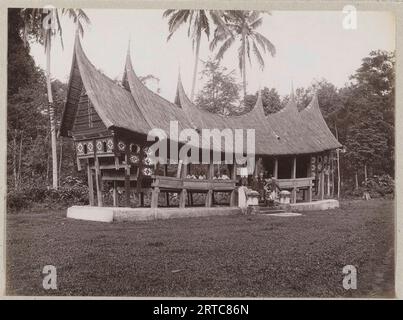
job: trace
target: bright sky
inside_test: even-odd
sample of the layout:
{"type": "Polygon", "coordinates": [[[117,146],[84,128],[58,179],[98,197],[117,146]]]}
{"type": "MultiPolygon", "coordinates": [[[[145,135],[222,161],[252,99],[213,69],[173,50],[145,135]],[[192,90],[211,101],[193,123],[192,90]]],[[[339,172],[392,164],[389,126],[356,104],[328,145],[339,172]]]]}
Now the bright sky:
{"type": "MultiPolygon", "coordinates": [[[[264,24],[257,30],[267,37],[276,47],[277,53],[275,57],[265,56],[266,68],[261,72],[256,61],[252,59],[253,67],[247,66],[248,92],[253,93],[260,87],[276,88],[281,95],[289,94],[292,81],[295,87],[307,87],[316,79],[324,78],[341,88],[348,80],[349,76],[360,66],[362,58],[368,55],[370,51],[378,49],[395,50],[395,20],[392,13],[384,12],[358,12],[357,30],[344,30],[342,24],[345,15],[341,11],[274,11],[269,15],[264,15],[264,24]]],[[[187,28],[184,27],[167,42],[168,31],[167,20],[162,18],[163,10],[133,10],[85,9],[91,21],[91,25],[86,29],[82,43],[85,52],[92,63],[113,79],[122,77],[129,38],[134,69],[138,75],[152,74],[160,79],[161,95],[171,101],[174,99],[179,66],[185,90],[190,93],[194,57],[191,42],[187,37],[187,28]]],[[[67,82],[71,66],[75,29],[72,21],[62,18],[64,50],[60,47],[60,41],[55,41],[52,51],[52,77],[67,82]]],[[[230,69],[236,69],[238,77],[237,45],[230,49],[224,57],[222,65],[230,69]]],[[[43,48],[36,44],[32,44],[31,51],[36,61],[41,67],[45,67],[45,57],[43,48]]],[[[213,54],[209,51],[206,37],[202,38],[200,59],[204,60],[213,54]]],[[[202,89],[199,81],[198,89],[202,89]]]]}

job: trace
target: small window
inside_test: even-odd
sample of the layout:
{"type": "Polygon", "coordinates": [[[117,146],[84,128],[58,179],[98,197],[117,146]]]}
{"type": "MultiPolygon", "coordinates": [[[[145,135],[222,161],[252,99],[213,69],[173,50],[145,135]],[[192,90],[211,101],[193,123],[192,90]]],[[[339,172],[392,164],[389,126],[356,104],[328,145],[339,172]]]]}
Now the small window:
{"type": "Polygon", "coordinates": [[[84,144],[84,154],[87,154],[88,152],[87,144],[84,144]]]}
{"type": "Polygon", "coordinates": [[[107,145],[106,141],[103,141],[102,145],[103,143],[103,152],[107,152],[107,145]]]}

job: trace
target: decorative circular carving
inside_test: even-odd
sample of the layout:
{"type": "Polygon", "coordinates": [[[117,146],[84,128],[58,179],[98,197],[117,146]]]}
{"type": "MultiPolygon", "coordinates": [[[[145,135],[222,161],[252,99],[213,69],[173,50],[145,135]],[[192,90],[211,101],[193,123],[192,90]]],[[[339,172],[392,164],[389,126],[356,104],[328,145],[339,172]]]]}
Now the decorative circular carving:
{"type": "Polygon", "coordinates": [[[138,144],[132,143],[130,145],[130,152],[138,154],[138,152],[139,154],[141,149],[140,146],[138,144]]]}
{"type": "Polygon", "coordinates": [[[87,148],[88,152],[93,152],[94,151],[94,147],[93,142],[88,142],[87,144],[87,148]]]}
{"type": "Polygon", "coordinates": [[[139,157],[136,155],[131,155],[129,159],[131,163],[136,164],[139,162],[139,157]]]}
{"type": "Polygon", "coordinates": [[[143,158],[143,163],[146,165],[152,165],[152,163],[151,158],[147,157],[143,158]]]}
{"type": "Polygon", "coordinates": [[[109,152],[113,152],[114,144],[114,142],[112,138],[108,138],[110,139],[107,139],[107,151],[109,152]]]}
{"type": "Polygon", "coordinates": [[[151,151],[149,147],[144,147],[143,150],[144,154],[148,157],[150,156],[152,152],[151,151]]]}
{"type": "Polygon", "coordinates": [[[80,155],[84,153],[84,147],[82,143],[80,141],[79,144],[78,142],[76,146],[77,154],[78,154],[80,155]]]}
{"type": "Polygon", "coordinates": [[[119,141],[118,144],[118,150],[121,151],[125,151],[126,145],[123,141],[119,141]]]}
{"type": "Polygon", "coordinates": [[[147,168],[143,168],[142,173],[143,171],[143,175],[147,176],[151,176],[153,173],[153,169],[151,168],[145,167],[147,168]]]}
{"type": "Polygon", "coordinates": [[[96,148],[97,152],[103,152],[103,142],[102,140],[98,140],[96,143],[96,148]]]}

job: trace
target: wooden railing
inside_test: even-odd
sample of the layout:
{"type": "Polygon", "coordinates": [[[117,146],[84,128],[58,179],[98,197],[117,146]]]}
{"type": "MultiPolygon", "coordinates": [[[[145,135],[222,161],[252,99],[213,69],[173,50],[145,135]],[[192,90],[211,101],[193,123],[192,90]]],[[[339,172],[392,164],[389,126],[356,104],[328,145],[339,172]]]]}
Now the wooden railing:
{"type": "Polygon", "coordinates": [[[304,196],[308,202],[312,202],[312,190],[314,177],[303,177],[305,178],[285,179],[278,179],[276,180],[278,185],[280,189],[290,189],[292,193],[291,197],[291,201],[292,203],[296,203],[297,195],[297,189],[306,189],[306,196],[304,192],[304,196]]]}
{"type": "Polygon", "coordinates": [[[202,179],[180,178],[164,176],[152,176],[153,181],[151,185],[153,189],[152,198],[152,207],[158,207],[158,194],[160,191],[167,192],[176,192],[180,193],[180,207],[184,207],[187,194],[188,191],[193,192],[200,192],[207,193],[206,204],[208,207],[212,205],[212,200],[213,192],[231,192],[231,204],[233,204],[235,185],[236,187],[236,181],[227,179],[202,179]]]}
{"type": "Polygon", "coordinates": [[[282,189],[288,189],[297,188],[312,187],[313,183],[314,177],[303,177],[305,178],[287,179],[277,179],[277,182],[281,190],[282,189]]]}

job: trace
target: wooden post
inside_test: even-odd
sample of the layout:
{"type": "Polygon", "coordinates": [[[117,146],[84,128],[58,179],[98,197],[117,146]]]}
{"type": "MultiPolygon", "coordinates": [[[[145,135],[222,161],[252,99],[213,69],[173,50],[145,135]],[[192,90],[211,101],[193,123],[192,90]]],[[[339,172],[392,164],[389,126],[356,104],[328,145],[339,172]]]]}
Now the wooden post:
{"type": "MultiPolygon", "coordinates": [[[[166,206],[169,207],[169,192],[165,192],[166,202],[166,206]]],[[[166,163],[164,166],[164,176],[168,176],[168,166],[166,163]]]]}
{"type": "MultiPolygon", "coordinates": [[[[235,181],[236,179],[236,171],[237,167],[236,165],[236,161],[237,160],[233,159],[233,164],[231,167],[230,178],[235,181]]],[[[236,206],[237,204],[236,198],[236,194],[237,190],[235,189],[233,190],[232,191],[230,197],[230,206],[236,206]]]]}
{"type": "Polygon", "coordinates": [[[160,191],[158,187],[154,187],[152,191],[151,204],[151,208],[157,208],[158,206],[158,201],[159,191],[160,191]]]}
{"type": "MultiPolygon", "coordinates": [[[[207,191],[206,200],[205,206],[207,207],[211,207],[213,204],[213,190],[211,189],[207,191]]],[[[210,160],[208,172],[208,180],[212,180],[214,176],[214,165],[212,161],[212,158],[210,158],[210,160]]]]}
{"type": "Polygon", "coordinates": [[[326,165],[328,166],[327,177],[327,196],[330,197],[331,190],[330,189],[330,164],[326,165]]]}
{"type": "MultiPolygon", "coordinates": [[[[306,200],[309,202],[312,202],[312,180],[311,178],[309,185],[307,194],[307,199],[303,199],[306,200]]],[[[307,177],[312,177],[312,167],[311,169],[312,163],[312,157],[310,157],[307,170],[307,177]]]]}
{"type": "Polygon", "coordinates": [[[205,206],[208,207],[212,207],[212,199],[213,201],[212,195],[213,191],[212,190],[208,190],[206,195],[206,199],[205,206]]]}
{"type": "MultiPolygon", "coordinates": [[[[180,208],[184,208],[186,204],[187,196],[187,194],[186,189],[182,189],[181,193],[180,194],[179,206],[180,208]]],[[[182,179],[186,178],[187,174],[188,164],[184,163],[182,163],[182,168],[180,174],[179,172],[181,179],[182,179]]]]}
{"type": "Polygon", "coordinates": [[[117,187],[117,182],[115,181],[113,181],[113,206],[116,207],[118,206],[118,202],[117,187]]]}
{"type": "Polygon", "coordinates": [[[94,196],[93,183],[92,170],[90,167],[89,159],[87,157],[87,173],[88,179],[89,197],[89,204],[90,206],[94,206],[94,196]]]}
{"type": "MultiPolygon", "coordinates": [[[[292,179],[296,179],[296,156],[294,156],[293,159],[292,169],[291,176],[292,179]]],[[[296,187],[294,186],[292,190],[292,203],[296,203],[296,199],[297,195],[296,187]]]]}
{"type": "Polygon", "coordinates": [[[276,179],[278,179],[278,158],[275,158],[274,160],[274,164],[273,177],[276,179]]]}
{"type": "Polygon", "coordinates": [[[312,179],[310,182],[310,185],[308,189],[308,202],[312,202],[312,179]]]}
{"type": "Polygon", "coordinates": [[[335,191],[335,187],[334,178],[335,180],[334,171],[334,157],[333,159],[334,154],[332,151],[331,163],[330,161],[331,167],[330,166],[331,174],[331,198],[334,198],[335,191]]]}
{"type": "Polygon", "coordinates": [[[209,164],[208,179],[212,180],[214,177],[214,164],[212,163],[209,164]]]}
{"type": "Polygon", "coordinates": [[[185,208],[186,201],[187,195],[186,189],[182,189],[181,194],[180,192],[179,207],[181,208],[185,208]]]}
{"type": "Polygon", "coordinates": [[[95,158],[95,174],[96,180],[97,198],[98,206],[102,207],[103,206],[102,189],[102,180],[99,162],[99,160],[97,156],[95,158]]]}
{"type": "Polygon", "coordinates": [[[179,178],[181,177],[181,173],[183,162],[182,160],[179,160],[177,168],[177,176],[175,177],[179,178]]]}
{"type": "Polygon", "coordinates": [[[324,180],[325,180],[323,167],[322,166],[321,176],[320,174],[321,180],[321,184],[320,182],[321,188],[320,192],[321,196],[321,200],[325,199],[324,198],[324,192],[325,194],[324,185],[324,180]]]}
{"type": "Polygon", "coordinates": [[[126,200],[125,201],[125,205],[128,207],[130,207],[130,174],[129,155],[129,151],[128,146],[126,146],[125,159],[125,196],[126,200]]]}

